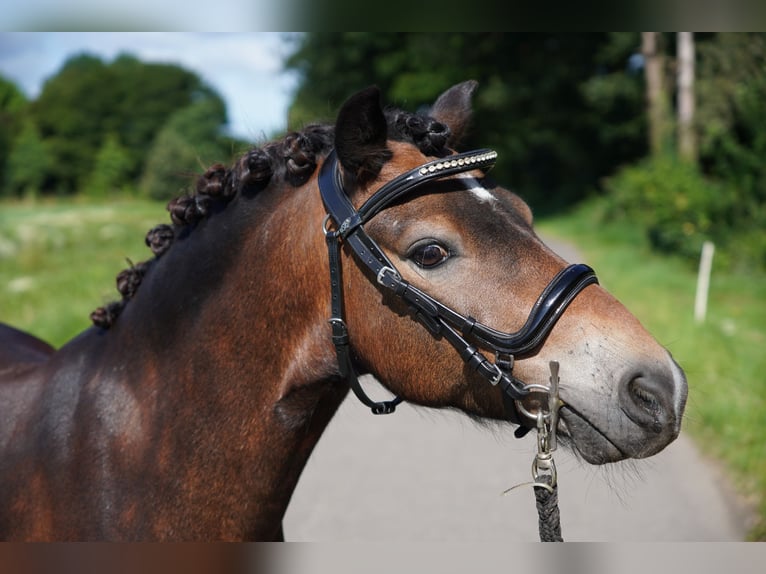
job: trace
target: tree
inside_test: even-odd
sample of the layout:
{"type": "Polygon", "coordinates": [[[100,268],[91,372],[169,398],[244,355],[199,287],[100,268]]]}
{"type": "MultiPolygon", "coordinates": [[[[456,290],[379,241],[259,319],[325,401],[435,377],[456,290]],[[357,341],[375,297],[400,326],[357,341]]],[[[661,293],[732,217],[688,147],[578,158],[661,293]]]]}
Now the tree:
{"type": "Polygon", "coordinates": [[[84,179],[91,171],[94,157],[101,143],[101,127],[106,121],[110,101],[114,100],[114,91],[115,84],[103,62],[94,56],[82,55],[68,60],[59,73],[46,82],[39,97],[31,106],[31,116],[45,141],[51,157],[51,176],[54,182],[51,187],[58,193],[72,193],[79,189],[84,179]]]}
{"type": "Polygon", "coordinates": [[[645,70],[647,113],[649,124],[649,148],[654,155],[662,153],[667,150],[670,144],[672,120],[670,113],[670,105],[665,75],[666,73],[662,34],[657,32],[643,32],[641,48],[645,63],[645,70]]]}
{"type": "MultiPolygon", "coordinates": [[[[52,176],[55,188],[64,193],[73,193],[87,185],[94,168],[97,156],[110,133],[118,138],[129,163],[126,169],[126,183],[135,184],[143,171],[147,153],[158,132],[174,113],[198,101],[212,101],[216,107],[225,108],[222,99],[195,74],[176,65],[144,63],[131,56],[122,55],[109,64],[92,55],[82,54],[69,59],[58,73],[46,82],[40,95],[31,107],[31,113],[50,152],[52,163],[52,176]]],[[[222,116],[215,116],[225,122],[225,110],[222,116]]]]}
{"type": "Polygon", "coordinates": [[[26,98],[16,84],[0,75],[0,111],[10,113],[20,113],[27,104],[26,98]]]}
{"type": "Polygon", "coordinates": [[[706,173],[736,183],[736,188],[753,198],[750,203],[766,205],[766,164],[763,160],[766,155],[766,71],[766,34],[718,33],[705,42],[699,43],[699,76],[697,84],[699,99],[696,124],[700,135],[699,147],[700,161],[706,173]]]}
{"type": "Polygon", "coordinates": [[[52,165],[52,161],[46,145],[42,139],[36,125],[31,120],[27,120],[16,138],[6,163],[7,167],[4,184],[5,194],[15,196],[35,196],[45,190],[45,184],[48,180],[52,165]]]}
{"type": "Polygon", "coordinates": [[[286,62],[287,68],[300,73],[300,83],[290,110],[290,125],[296,127],[311,120],[331,120],[343,100],[355,91],[374,83],[381,88],[385,102],[415,110],[431,104],[441,91],[453,84],[472,78],[479,81],[473,126],[462,146],[493,146],[501,155],[494,173],[497,179],[520,192],[539,211],[568,205],[599,185],[600,179],[621,164],[641,156],[646,150],[640,77],[627,71],[627,62],[638,42],[638,35],[576,34],[430,33],[311,33],[303,36],[286,62]]]}
{"type": "Polygon", "coordinates": [[[23,115],[28,103],[24,95],[14,83],[0,76],[0,187],[5,179],[6,167],[6,162],[14,140],[20,131],[23,115]]]}
{"type": "Polygon", "coordinates": [[[695,98],[694,88],[695,70],[695,60],[694,37],[692,32],[679,32],[677,44],[677,83],[678,147],[679,157],[684,160],[696,164],[697,156],[697,150],[694,120],[695,98]]]}
{"type": "Polygon", "coordinates": [[[116,134],[108,134],[95,159],[95,164],[82,193],[94,198],[103,198],[110,195],[115,195],[121,191],[129,180],[129,175],[132,162],[128,151],[120,142],[116,134]]]}
{"type": "Polygon", "coordinates": [[[224,107],[213,100],[201,100],[190,105],[174,114],[158,134],[150,150],[140,185],[142,192],[155,199],[170,199],[186,189],[196,174],[215,162],[227,163],[232,150],[227,150],[219,132],[225,117],[224,107]]]}
{"type": "Polygon", "coordinates": [[[660,38],[657,33],[643,33],[643,52],[646,59],[647,101],[653,144],[651,156],[637,165],[627,167],[606,183],[612,213],[643,225],[653,246],[696,261],[704,240],[715,240],[720,265],[766,268],[766,165],[766,80],[763,73],[766,68],[766,34],[669,34],[661,38],[671,44],[675,38],[678,58],[667,65],[677,71],[676,85],[666,82],[660,63],[665,57],[659,48],[660,38]],[[672,140],[674,117],[666,112],[674,92],[677,99],[677,142],[672,140]]]}
{"type": "Polygon", "coordinates": [[[728,222],[735,236],[731,242],[742,259],[766,267],[766,189],[766,74],[766,33],[718,33],[704,42],[698,42],[698,87],[699,101],[696,126],[699,132],[699,156],[701,166],[705,173],[727,183],[727,191],[737,207],[734,215],[728,222]]]}

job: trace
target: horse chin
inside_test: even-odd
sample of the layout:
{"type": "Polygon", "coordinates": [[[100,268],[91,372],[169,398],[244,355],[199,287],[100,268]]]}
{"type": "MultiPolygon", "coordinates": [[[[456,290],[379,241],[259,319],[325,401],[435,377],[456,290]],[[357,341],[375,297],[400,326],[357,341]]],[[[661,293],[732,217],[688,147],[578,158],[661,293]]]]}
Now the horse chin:
{"type": "Polygon", "coordinates": [[[600,430],[585,418],[569,407],[565,406],[560,409],[559,433],[568,438],[567,442],[571,444],[574,450],[586,461],[591,464],[598,465],[619,461],[632,456],[625,452],[600,430]]]}

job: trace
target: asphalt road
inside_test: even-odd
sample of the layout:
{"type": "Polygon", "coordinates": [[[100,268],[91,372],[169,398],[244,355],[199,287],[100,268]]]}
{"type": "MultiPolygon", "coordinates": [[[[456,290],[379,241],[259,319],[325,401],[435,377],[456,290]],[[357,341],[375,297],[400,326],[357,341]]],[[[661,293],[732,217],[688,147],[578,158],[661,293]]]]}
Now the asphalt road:
{"type": "MultiPolygon", "coordinates": [[[[533,433],[518,441],[509,429],[483,428],[460,413],[434,411],[402,404],[394,415],[374,416],[350,395],[328,428],[309,461],[285,517],[285,539],[295,541],[413,541],[500,542],[537,540],[537,518],[532,488],[517,489],[505,497],[501,493],[512,485],[529,480],[536,442],[533,433]]],[[[690,440],[683,435],[660,454],[646,460],[595,467],[579,461],[561,448],[555,455],[559,476],[559,493],[563,538],[568,541],[739,541],[745,536],[745,519],[731,489],[715,466],[702,458],[690,440]]]]}
{"type": "MultiPolygon", "coordinates": [[[[534,432],[520,440],[514,438],[510,427],[480,426],[458,412],[436,411],[402,404],[392,416],[374,416],[350,394],[329,426],[308,463],[286,514],[284,526],[287,541],[400,541],[511,542],[538,541],[537,518],[532,488],[526,486],[503,497],[503,490],[531,479],[530,466],[536,450],[534,432]]],[[[660,454],[646,460],[595,467],[580,461],[562,448],[554,453],[559,475],[559,495],[563,539],[570,541],[742,541],[746,532],[746,512],[718,467],[702,457],[689,438],[683,434],[660,454]]],[[[557,244],[554,248],[569,260],[578,258],[569,246],[557,244]]],[[[368,383],[373,397],[388,396],[371,378],[368,383]]]]}

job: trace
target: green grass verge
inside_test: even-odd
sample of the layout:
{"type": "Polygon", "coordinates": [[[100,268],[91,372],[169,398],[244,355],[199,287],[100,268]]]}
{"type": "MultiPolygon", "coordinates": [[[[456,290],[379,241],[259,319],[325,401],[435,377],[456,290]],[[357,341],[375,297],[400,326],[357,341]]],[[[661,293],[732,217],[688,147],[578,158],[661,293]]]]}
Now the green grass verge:
{"type": "MultiPolygon", "coordinates": [[[[707,323],[697,326],[693,319],[696,272],[681,261],[652,254],[638,229],[599,222],[593,205],[537,224],[546,235],[575,243],[597,272],[603,285],[616,295],[674,355],[687,372],[691,391],[684,426],[707,453],[724,462],[740,490],[759,504],[761,520],[751,533],[753,539],[766,540],[766,337],[766,275],[713,274],[707,323]]],[[[125,258],[138,262],[151,256],[143,240],[146,231],[156,223],[169,221],[163,204],[129,199],[104,205],[71,200],[51,202],[25,203],[0,203],[0,321],[15,325],[59,345],[90,325],[88,315],[94,308],[118,297],[114,284],[115,275],[126,266],[125,258]]]]}
{"type": "Polygon", "coordinates": [[[640,229],[623,224],[606,224],[600,221],[598,204],[590,204],[563,216],[548,219],[538,224],[538,228],[548,236],[574,243],[598,273],[601,283],[626,305],[673,355],[686,371],[690,389],[684,429],[693,436],[704,452],[723,462],[740,491],[759,508],[759,520],[748,536],[755,540],[766,540],[766,379],[766,274],[728,274],[715,270],[711,279],[707,317],[704,324],[696,324],[693,317],[697,272],[681,260],[652,254],[640,229]]]}

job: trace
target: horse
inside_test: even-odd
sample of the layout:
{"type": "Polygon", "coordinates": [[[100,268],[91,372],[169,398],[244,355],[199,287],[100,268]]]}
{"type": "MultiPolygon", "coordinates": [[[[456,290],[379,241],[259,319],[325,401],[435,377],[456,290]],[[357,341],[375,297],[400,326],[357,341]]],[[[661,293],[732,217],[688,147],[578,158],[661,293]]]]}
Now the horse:
{"type": "Polygon", "coordinates": [[[197,179],[192,189],[168,204],[171,222],[153,227],[145,238],[153,256],[119,273],[116,284],[122,298],[92,312],[93,325],[57,349],[29,334],[6,325],[0,327],[0,538],[7,540],[109,540],[114,541],[283,540],[282,519],[301,472],[331,418],[350,390],[377,414],[391,413],[402,400],[424,407],[458,409],[475,419],[498,421],[522,434],[539,420],[550,376],[549,362],[561,362],[559,438],[592,465],[651,456],[678,436],[687,393],[684,371],[629,311],[601,286],[589,266],[569,265],[538,239],[528,204],[487,175],[498,155],[491,150],[456,152],[471,120],[474,80],[447,88],[426,112],[414,113],[382,106],[380,89],[371,86],[347,98],[333,124],[311,124],[247,151],[229,166],[215,164],[197,179]],[[397,398],[373,402],[357,380],[370,373],[397,398]]]}

